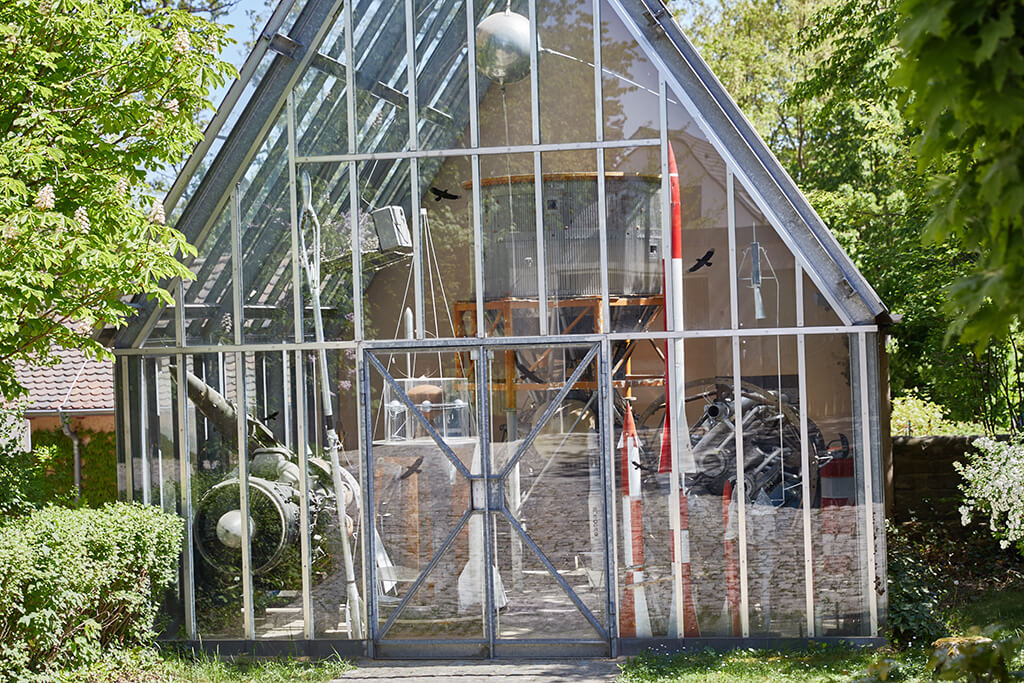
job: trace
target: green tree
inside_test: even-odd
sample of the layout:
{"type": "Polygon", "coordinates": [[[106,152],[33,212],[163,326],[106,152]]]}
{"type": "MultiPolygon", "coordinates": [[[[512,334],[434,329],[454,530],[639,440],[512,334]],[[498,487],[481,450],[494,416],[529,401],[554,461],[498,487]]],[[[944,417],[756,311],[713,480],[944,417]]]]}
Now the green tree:
{"type": "Polygon", "coordinates": [[[9,398],[21,392],[13,373],[14,360],[47,361],[51,344],[82,347],[97,355],[104,350],[89,334],[96,325],[120,325],[133,311],[120,297],[141,292],[165,301],[171,299],[160,283],[173,276],[189,276],[176,257],[194,252],[181,234],[165,225],[164,209],[146,181],[147,175],[184,157],[201,134],[195,120],[197,112],[210,106],[206,98],[233,70],[216,58],[226,42],[225,29],[184,11],[145,7],[132,0],[8,0],[0,5],[0,394],[9,398]]]}
{"type": "Polygon", "coordinates": [[[934,240],[957,240],[977,256],[970,271],[951,287],[951,308],[958,313],[952,331],[982,350],[993,337],[1002,337],[1024,313],[1024,181],[1024,4],[1016,0],[906,0],[900,5],[899,44],[903,52],[891,82],[903,88],[906,117],[922,130],[914,148],[921,168],[937,165],[948,166],[931,187],[932,212],[924,233],[934,240]]]}
{"type": "Polygon", "coordinates": [[[837,4],[820,0],[741,0],[687,5],[684,19],[691,39],[882,298],[903,321],[892,329],[891,358],[892,386],[897,395],[914,388],[946,408],[954,420],[982,420],[985,414],[995,414],[984,388],[997,364],[976,359],[969,349],[958,344],[944,345],[945,331],[951,323],[947,289],[957,275],[968,271],[973,257],[955,243],[923,244],[920,233],[930,213],[928,179],[934,168],[919,168],[913,148],[918,129],[903,117],[899,90],[888,82],[901,54],[896,40],[899,15],[887,0],[849,0],[837,4]]]}

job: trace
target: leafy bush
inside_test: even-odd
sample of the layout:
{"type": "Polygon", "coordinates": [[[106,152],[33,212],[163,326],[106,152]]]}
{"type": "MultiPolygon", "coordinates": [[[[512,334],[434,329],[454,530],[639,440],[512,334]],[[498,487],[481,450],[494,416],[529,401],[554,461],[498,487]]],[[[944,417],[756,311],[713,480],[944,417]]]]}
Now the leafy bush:
{"type": "MultiPolygon", "coordinates": [[[[1012,677],[1007,667],[1020,649],[1022,642],[1021,635],[1012,635],[995,639],[985,635],[976,634],[968,636],[944,638],[937,640],[933,645],[934,649],[928,661],[927,668],[939,680],[966,680],[971,682],[996,681],[1009,681],[1012,677]]],[[[994,635],[995,626],[987,628],[988,635],[994,635]]]]}
{"type": "Polygon", "coordinates": [[[891,430],[893,436],[934,435],[962,435],[981,434],[987,432],[982,424],[970,422],[959,422],[948,419],[943,407],[922,397],[914,389],[901,396],[894,397],[892,401],[891,430]]]}
{"type": "MultiPolygon", "coordinates": [[[[111,432],[77,429],[77,433],[81,440],[80,453],[82,464],[82,504],[94,507],[117,500],[116,436],[111,432]]],[[[40,459],[45,460],[49,473],[42,485],[43,489],[56,495],[70,499],[74,493],[74,474],[72,442],[60,428],[50,430],[35,430],[32,436],[34,454],[40,459]]],[[[43,498],[48,501],[53,499],[43,498]]]]}
{"type": "Polygon", "coordinates": [[[1024,554],[1024,442],[1017,440],[1010,442],[1001,442],[984,436],[974,441],[974,450],[965,453],[966,463],[957,462],[953,464],[964,478],[961,489],[965,496],[964,504],[960,509],[963,524],[968,526],[974,513],[988,518],[990,530],[1004,549],[1013,544],[1024,554]]]}
{"type": "Polygon", "coordinates": [[[56,669],[81,666],[98,660],[108,646],[124,647],[151,641],[161,591],[175,580],[183,530],[182,520],[150,507],[115,502],[97,510],[50,507],[0,525],[0,682],[48,678],[56,669]]]}
{"type": "Polygon", "coordinates": [[[922,541],[913,538],[899,527],[890,523],[887,529],[888,559],[888,625],[891,641],[894,645],[904,647],[931,642],[946,633],[946,626],[941,619],[942,607],[948,594],[938,570],[928,561],[926,549],[919,547],[922,541]]]}

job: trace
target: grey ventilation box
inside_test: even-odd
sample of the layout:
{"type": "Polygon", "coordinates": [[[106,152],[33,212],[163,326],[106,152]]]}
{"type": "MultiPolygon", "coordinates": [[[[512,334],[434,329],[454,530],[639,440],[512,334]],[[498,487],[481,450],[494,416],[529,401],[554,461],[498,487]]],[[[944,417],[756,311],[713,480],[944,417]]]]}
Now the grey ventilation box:
{"type": "Polygon", "coordinates": [[[412,243],[404,211],[401,206],[387,206],[371,212],[381,251],[385,252],[395,250],[408,250],[412,248],[412,243]]]}

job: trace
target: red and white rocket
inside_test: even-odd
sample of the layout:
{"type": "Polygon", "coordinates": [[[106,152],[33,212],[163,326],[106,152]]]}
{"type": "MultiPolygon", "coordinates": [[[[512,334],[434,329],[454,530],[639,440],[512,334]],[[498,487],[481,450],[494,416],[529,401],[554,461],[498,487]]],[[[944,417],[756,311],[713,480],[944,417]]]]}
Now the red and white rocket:
{"type": "MultiPolygon", "coordinates": [[[[692,451],[688,446],[689,435],[685,413],[684,390],[684,345],[681,339],[674,346],[674,353],[670,353],[666,342],[666,368],[665,373],[666,407],[664,427],[662,434],[659,473],[676,473],[669,486],[675,488],[670,495],[670,508],[678,495],[679,517],[670,514],[673,574],[682,574],[683,636],[688,637],[700,636],[693,595],[690,558],[688,501],[683,487],[682,472],[694,470],[692,451]],[[679,441],[688,440],[681,448],[673,471],[670,424],[672,414],[677,411],[680,422],[679,441]],[[669,372],[674,375],[677,397],[670,396],[669,372]],[[678,534],[679,548],[675,548],[678,534]]],[[[671,311],[666,307],[664,320],[666,329],[683,330],[683,295],[682,220],[679,175],[674,153],[670,142],[668,150],[670,189],[671,241],[670,260],[666,267],[663,287],[667,295],[669,283],[671,287],[671,311]]],[[[668,626],[668,636],[678,638],[677,613],[680,597],[674,588],[668,626]]]]}
{"type": "Polygon", "coordinates": [[[625,582],[620,613],[619,633],[621,637],[648,637],[652,635],[649,613],[644,586],[644,543],[641,490],[640,446],[630,402],[628,400],[619,445],[621,452],[622,513],[624,540],[625,582]]]}

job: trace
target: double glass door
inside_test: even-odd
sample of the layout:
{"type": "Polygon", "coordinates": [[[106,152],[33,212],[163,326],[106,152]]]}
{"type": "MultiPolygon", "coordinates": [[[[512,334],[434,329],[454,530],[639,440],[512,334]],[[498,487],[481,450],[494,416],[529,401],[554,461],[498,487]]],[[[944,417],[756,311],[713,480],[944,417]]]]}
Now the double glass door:
{"type": "Polygon", "coordinates": [[[364,523],[373,523],[373,534],[363,534],[367,544],[368,621],[375,656],[496,656],[526,648],[551,654],[607,655],[614,607],[609,587],[612,570],[606,365],[599,343],[534,346],[470,346],[454,349],[374,348],[363,353],[364,419],[368,436],[364,463],[369,485],[364,523]]]}

